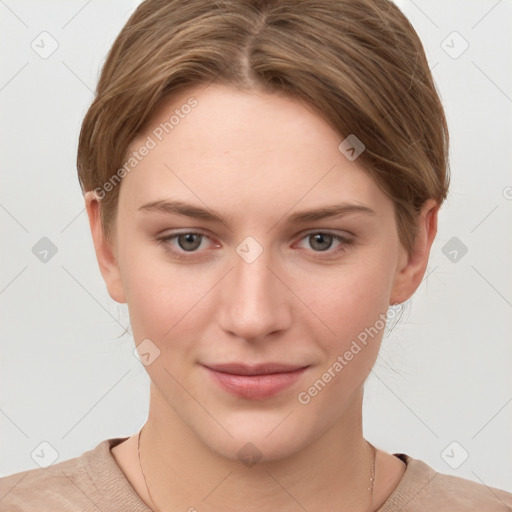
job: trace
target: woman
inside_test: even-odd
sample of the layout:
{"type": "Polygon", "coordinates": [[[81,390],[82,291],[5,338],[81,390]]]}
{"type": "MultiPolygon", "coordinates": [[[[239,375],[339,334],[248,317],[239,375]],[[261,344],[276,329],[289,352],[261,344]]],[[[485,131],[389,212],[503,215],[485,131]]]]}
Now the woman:
{"type": "Polygon", "coordinates": [[[377,357],[389,306],[401,304],[413,295],[423,278],[437,227],[437,216],[448,190],[448,129],[419,37],[401,12],[388,0],[255,0],[189,1],[147,0],[138,7],[117,38],[103,68],[95,99],[83,121],[78,150],[78,169],[100,270],[112,299],[127,304],[138,353],[151,379],[149,418],[141,430],[129,438],[108,439],[78,458],[1,479],[6,510],[120,510],[129,511],[322,510],[378,511],[411,510],[505,510],[512,505],[511,493],[436,472],[421,460],[376,449],[362,435],[362,401],[365,381],[377,357]]]}

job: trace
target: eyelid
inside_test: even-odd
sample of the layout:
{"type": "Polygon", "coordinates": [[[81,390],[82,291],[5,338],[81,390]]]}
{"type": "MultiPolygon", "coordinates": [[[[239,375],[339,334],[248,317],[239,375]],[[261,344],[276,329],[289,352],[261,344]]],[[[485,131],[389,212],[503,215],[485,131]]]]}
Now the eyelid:
{"type": "Polygon", "coordinates": [[[354,234],[348,231],[344,230],[338,230],[330,228],[322,229],[312,229],[302,232],[298,235],[301,239],[309,235],[316,234],[325,234],[333,236],[339,236],[346,239],[354,238],[354,234]]]}

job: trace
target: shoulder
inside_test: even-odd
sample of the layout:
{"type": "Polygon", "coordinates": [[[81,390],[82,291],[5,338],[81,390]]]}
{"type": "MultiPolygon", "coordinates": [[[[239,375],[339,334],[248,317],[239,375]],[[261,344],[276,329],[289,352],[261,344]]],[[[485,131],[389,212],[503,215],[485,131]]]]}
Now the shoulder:
{"type": "Polygon", "coordinates": [[[401,480],[395,490],[378,511],[383,512],[399,511],[408,512],[433,511],[468,512],[478,510],[489,512],[512,512],[512,494],[503,490],[463,478],[437,472],[423,461],[411,457],[405,454],[393,454],[405,462],[407,468],[401,480]]]}
{"type": "Polygon", "coordinates": [[[54,464],[46,468],[31,469],[0,478],[0,509],[11,512],[72,512],[107,511],[111,500],[115,500],[119,497],[135,507],[131,510],[148,510],[138,502],[137,497],[110,453],[110,449],[124,439],[117,438],[102,441],[94,448],[77,457],[54,464]]]}
{"type": "Polygon", "coordinates": [[[88,474],[84,461],[88,452],[80,456],[43,468],[32,469],[7,476],[0,479],[0,508],[14,512],[21,512],[54,508],[56,510],[71,510],[71,506],[84,506],[83,510],[88,510],[85,496],[78,496],[79,489],[84,488],[90,491],[93,484],[88,474]]]}

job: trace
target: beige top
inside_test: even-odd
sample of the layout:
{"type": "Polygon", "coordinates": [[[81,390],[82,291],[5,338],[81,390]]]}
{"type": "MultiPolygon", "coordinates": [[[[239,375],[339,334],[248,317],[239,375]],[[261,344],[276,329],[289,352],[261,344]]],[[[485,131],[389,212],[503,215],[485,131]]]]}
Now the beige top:
{"type": "MultiPolygon", "coordinates": [[[[77,457],[43,468],[29,470],[0,478],[0,511],[8,512],[151,512],[134,490],[115,461],[110,449],[126,439],[126,438],[105,439],[94,448],[77,457]]],[[[438,473],[422,461],[403,454],[392,454],[406,463],[406,469],[397,487],[378,512],[400,511],[405,512],[467,512],[472,511],[485,512],[512,511],[512,497],[511,493],[458,477],[438,473]]]]}

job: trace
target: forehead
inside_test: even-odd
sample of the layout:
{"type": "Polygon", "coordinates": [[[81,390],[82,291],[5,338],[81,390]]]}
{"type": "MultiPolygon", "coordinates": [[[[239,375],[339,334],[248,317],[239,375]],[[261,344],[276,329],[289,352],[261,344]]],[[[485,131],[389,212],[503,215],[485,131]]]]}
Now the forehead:
{"type": "Polygon", "coordinates": [[[191,88],[159,104],[143,131],[131,144],[130,151],[140,153],[143,145],[150,147],[142,158],[132,159],[133,167],[123,180],[120,196],[134,206],[171,196],[206,203],[222,212],[222,205],[231,205],[236,208],[268,210],[272,204],[290,208],[297,202],[303,207],[314,206],[319,203],[348,200],[376,205],[386,199],[373,180],[355,161],[349,161],[338,148],[344,137],[331,128],[309,105],[283,95],[255,92],[242,92],[223,86],[213,84],[191,88]]]}

